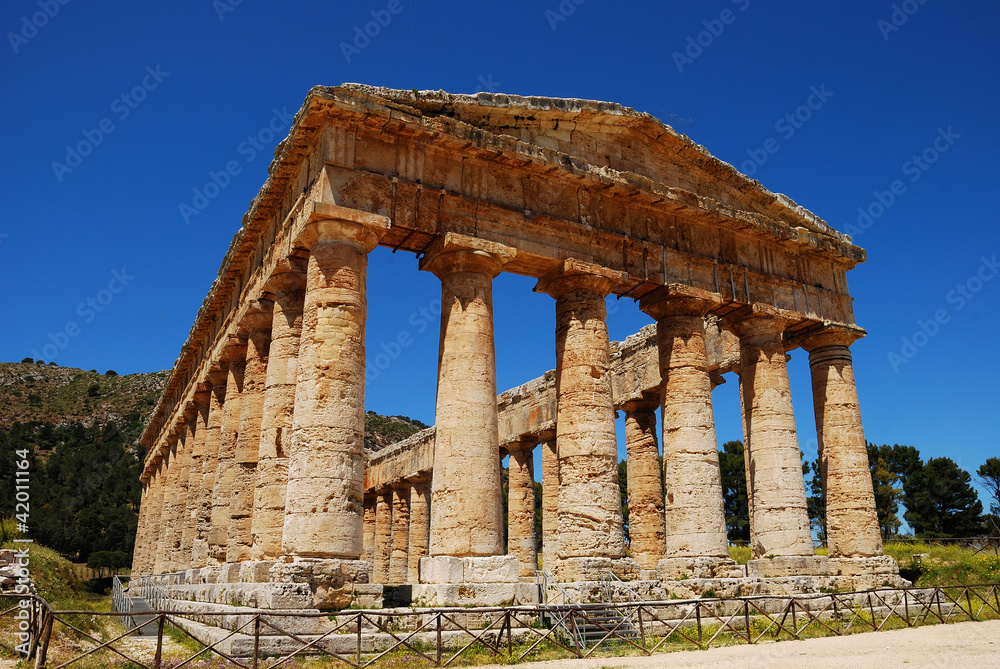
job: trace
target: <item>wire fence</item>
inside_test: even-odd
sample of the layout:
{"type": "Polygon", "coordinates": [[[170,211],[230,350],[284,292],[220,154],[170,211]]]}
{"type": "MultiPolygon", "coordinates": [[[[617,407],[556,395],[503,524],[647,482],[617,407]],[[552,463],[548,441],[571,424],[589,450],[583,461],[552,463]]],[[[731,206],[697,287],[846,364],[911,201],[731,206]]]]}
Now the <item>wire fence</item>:
{"type": "MultiPolygon", "coordinates": [[[[665,601],[479,608],[343,611],[336,614],[289,612],[254,609],[239,613],[206,611],[181,615],[176,611],[156,610],[137,615],[134,611],[55,611],[38,595],[30,595],[29,644],[19,652],[37,668],[61,669],[74,665],[104,666],[127,665],[149,669],[180,668],[215,656],[243,669],[275,669],[304,656],[325,656],[338,665],[360,669],[386,665],[403,651],[409,656],[408,666],[446,667],[481,660],[483,653],[500,662],[519,662],[539,657],[581,657],[658,653],[686,648],[697,649],[774,640],[836,635],[966,621],[1000,619],[1000,583],[964,586],[875,590],[864,592],[665,601]],[[143,653],[122,642],[144,629],[148,640],[143,653]],[[170,658],[165,656],[165,638],[175,641],[170,658]],[[109,618],[120,625],[100,625],[109,618]]],[[[23,609],[17,595],[1,595],[5,610],[0,615],[0,628],[6,628],[5,618],[23,609]]]]}

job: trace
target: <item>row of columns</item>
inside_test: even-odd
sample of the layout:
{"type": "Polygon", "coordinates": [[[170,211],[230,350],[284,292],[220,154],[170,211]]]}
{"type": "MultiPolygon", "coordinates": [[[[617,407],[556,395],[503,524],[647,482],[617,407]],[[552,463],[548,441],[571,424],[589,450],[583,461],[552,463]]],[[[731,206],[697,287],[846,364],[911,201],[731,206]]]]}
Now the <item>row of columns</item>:
{"type": "MultiPolygon", "coordinates": [[[[289,557],[353,559],[371,557],[376,580],[415,581],[415,564],[423,556],[484,557],[503,553],[492,282],[516,251],[503,245],[448,232],[425,253],[420,266],[442,280],[442,311],[433,478],[428,497],[425,484],[380,493],[374,503],[364,498],[364,384],[367,256],[389,227],[386,218],[319,204],[292,254],[246,313],[237,336],[213,364],[172,433],[146,487],[135,558],[138,572],[157,572],[289,557]],[[425,511],[429,516],[425,550],[423,529],[413,524],[425,511]]],[[[626,407],[633,547],[643,568],[661,559],[728,558],[703,316],[719,305],[717,294],[669,285],[641,298],[639,306],[657,321],[663,454],[662,483],[658,466],[653,402],[641,401],[626,407]]],[[[568,561],[625,558],[605,301],[622,274],[569,258],[539,280],[537,288],[555,299],[557,416],[555,438],[543,447],[543,478],[558,480],[558,486],[544,485],[545,565],[558,573],[568,561]]],[[[784,319],[776,310],[753,306],[727,317],[724,324],[740,338],[742,398],[754,557],[813,555],[784,352],[784,319]]],[[[810,352],[819,443],[827,479],[831,556],[878,555],[881,549],[848,346],[854,333],[822,328],[800,342],[810,352]]],[[[535,565],[531,447],[527,443],[511,446],[511,550],[524,565],[535,565]]]]}

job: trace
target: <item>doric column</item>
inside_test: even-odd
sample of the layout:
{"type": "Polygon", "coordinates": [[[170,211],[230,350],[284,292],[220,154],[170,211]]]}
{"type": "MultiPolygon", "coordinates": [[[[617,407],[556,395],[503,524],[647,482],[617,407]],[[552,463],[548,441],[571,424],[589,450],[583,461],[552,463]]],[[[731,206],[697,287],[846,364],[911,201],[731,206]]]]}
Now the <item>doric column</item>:
{"type": "Polygon", "coordinates": [[[820,463],[826,499],[827,540],[830,558],[865,558],[883,555],[883,550],[854,375],[850,345],[865,334],[860,328],[830,325],[811,332],[801,338],[801,344],[809,353],[820,463]]]}
{"type": "Polygon", "coordinates": [[[309,250],[291,443],[288,453],[288,478],[282,551],[287,556],[358,559],[362,552],[364,451],[363,446],[364,424],[366,289],[367,257],[390,226],[387,217],[326,205],[315,212],[295,244],[309,250]]]}
{"type": "Polygon", "coordinates": [[[404,482],[392,486],[392,490],[391,549],[388,583],[400,584],[409,582],[408,575],[408,554],[410,522],[410,485],[404,482]]]}
{"type": "Polygon", "coordinates": [[[559,461],[556,441],[554,435],[542,442],[542,568],[551,574],[558,559],[558,541],[559,461]]]}
{"type": "Polygon", "coordinates": [[[377,492],[374,555],[372,574],[372,580],[376,583],[389,583],[390,562],[392,547],[392,493],[391,488],[377,492]]]}
{"type": "Polygon", "coordinates": [[[422,477],[411,480],[409,509],[410,519],[408,557],[408,581],[417,582],[419,575],[419,563],[420,559],[428,556],[430,521],[430,502],[431,494],[429,481],[422,477]]]}
{"type": "Polygon", "coordinates": [[[227,535],[227,563],[249,562],[252,555],[252,523],[259,454],[261,422],[263,409],[270,342],[273,302],[261,299],[254,301],[240,326],[240,332],[247,337],[243,384],[240,405],[240,418],[234,462],[229,512],[230,516],[227,535]]]}
{"type": "Polygon", "coordinates": [[[772,576],[800,573],[822,573],[829,570],[824,560],[814,557],[800,452],[798,444],[782,335],[789,317],[771,306],[754,304],[727,316],[723,322],[740,338],[741,360],[740,382],[746,433],[745,453],[750,473],[748,488],[752,489],[753,502],[752,523],[753,529],[752,554],[754,559],[747,569],[751,575],[772,576]],[[774,558],[796,558],[780,560],[774,558]]]}
{"type": "Polygon", "coordinates": [[[625,422],[625,441],[627,457],[627,486],[629,518],[630,552],[642,569],[649,570],[655,569],[658,561],[664,557],[665,550],[664,535],[664,499],[659,456],[659,450],[656,434],[655,400],[633,400],[624,404],[625,422]]]}
{"type": "Polygon", "coordinates": [[[363,547],[361,559],[374,564],[375,539],[376,525],[376,509],[377,497],[373,494],[365,494],[364,499],[363,540],[363,547]]]}
{"type": "Polygon", "coordinates": [[[495,349],[493,326],[492,282],[506,261],[513,257],[514,250],[503,245],[449,233],[431,247],[421,261],[420,268],[432,272],[442,281],[442,311],[436,413],[436,430],[432,490],[430,556],[482,557],[502,554],[501,467],[497,457],[499,449],[496,396],[495,349]]]}
{"type": "Polygon", "coordinates": [[[262,421],[252,526],[253,546],[251,554],[253,560],[276,560],[281,556],[285,513],[285,497],[288,474],[287,465],[294,411],[298,360],[305,290],[304,262],[294,261],[285,270],[271,277],[266,289],[274,294],[274,304],[262,421]]]}
{"type": "Polygon", "coordinates": [[[163,554],[165,547],[165,516],[169,503],[168,470],[168,457],[169,449],[164,448],[154,472],[154,478],[157,488],[157,506],[149,516],[149,521],[152,525],[151,554],[147,557],[148,574],[158,574],[163,572],[163,554]]]}
{"type": "Polygon", "coordinates": [[[150,532],[149,532],[151,509],[155,492],[155,469],[150,474],[149,479],[143,484],[140,507],[138,516],[136,536],[134,546],[132,565],[132,573],[138,574],[148,574],[149,570],[147,565],[149,550],[150,532]]]}
{"type": "Polygon", "coordinates": [[[638,564],[625,558],[620,493],[617,478],[617,449],[610,369],[610,350],[606,317],[605,298],[623,274],[569,258],[539,281],[536,291],[547,293],[556,299],[556,340],[557,436],[559,459],[559,559],[554,572],[562,580],[598,577],[598,569],[614,569],[622,576],[638,576],[638,564]]]}
{"type": "MultiPolygon", "coordinates": [[[[192,566],[196,568],[207,567],[210,562],[209,554],[210,550],[209,544],[212,526],[212,509],[216,472],[218,464],[226,386],[227,372],[224,363],[216,363],[207,375],[210,386],[204,453],[202,461],[202,470],[196,516],[196,529],[192,554],[192,566]]],[[[212,558],[211,562],[217,564],[216,560],[212,558]]]]}
{"type": "Polygon", "coordinates": [[[181,569],[185,570],[201,567],[193,562],[193,551],[196,535],[196,527],[200,496],[202,465],[206,443],[210,392],[205,382],[199,382],[193,399],[195,414],[192,420],[192,429],[189,433],[189,440],[192,444],[189,453],[187,471],[187,488],[180,554],[182,562],[181,569]]]}
{"type": "Polygon", "coordinates": [[[673,578],[685,575],[699,577],[726,576],[719,570],[732,570],[735,565],[729,558],[723,495],[712,404],[712,385],[705,342],[704,315],[722,302],[719,295],[672,283],[643,296],[640,303],[643,310],[656,320],[662,403],[665,542],[665,562],[661,564],[660,578],[673,578]],[[696,568],[694,560],[701,559],[696,568]]]}
{"type": "Polygon", "coordinates": [[[537,442],[533,440],[508,443],[506,447],[510,456],[508,468],[508,554],[517,557],[520,577],[533,577],[538,568],[537,543],[535,529],[535,496],[533,472],[533,450],[537,442]]]}
{"type": "Polygon", "coordinates": [[[180,540],[180,519],[182,515],[179,505],[183,497],[180,493],[180,476],[183,466],[184,452],[182,430],[175,427],[168,436],[168,441],[170,448],[166,456],[168,466],[166,478],[167,486],[163,516],[164,538],[164,546],[159,559],[158,573],[167,573],[176,571],[177,552],[180,540]]]}
{"type": "Polygon", "coordinates": [[[219,443],[219,453],[212,499],[212,525],[209,537],[209,556],[219,563],[227,563],[228,535],[233,478],[236,470],[235,458],[238,436],[245,367],[246,343],[234,337],[226,349],[227,368],[225,397],[219,443]]]}

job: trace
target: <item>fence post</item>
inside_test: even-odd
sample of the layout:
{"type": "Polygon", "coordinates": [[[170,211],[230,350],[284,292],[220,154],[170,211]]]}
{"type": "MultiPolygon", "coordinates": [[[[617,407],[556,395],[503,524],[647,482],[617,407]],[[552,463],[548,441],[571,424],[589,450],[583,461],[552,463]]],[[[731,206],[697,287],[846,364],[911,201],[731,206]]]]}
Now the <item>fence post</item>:
{"type": "Polygon", "coordinates": [[[872,601],[871,593],[869,591],[867,598],[868,603],[870,612],[872,617],[872,623],[873,631],[877,631],[878,628],[876,624],[876,618],[872,601]]]}
{"type": "Polygon", "coordinates": [[[912,627],[912,622],[911,624],[910,618],[908,600],[908,589],[903,589],[904,610],[908,627],[912,627]]]}
{"type": "Polygon", "coordinates": [[[797,601],[793,598],[791,601],[791,610],[793,626],[793,635],[795,639],[799,639],[799,635],[797,625],[796,611],[797,601]]]}
{"type": "Polygon", "coordinates": [[[160,613],[157,618],[157,643],[153,663],[153,669],[161,669],[162,659],[163,633],[164,631],[165,614],[160,613]]]}
{"type": "Polygon", "coordinates": [[[508,655],[512,657],[512,641],[511,618],[511,614],[509,610],[505,610],[505,616],[506,620],[505,621],[507,629],[507,637],[508,655]]]}
{"type": "Polygon", "coordinates": [[[941,604],[941,588],[935,588],[935,598],[937,606],[939,619],[942,623],[944,622],[941,604]]]}
{"type": "Polygon", "coordinates": [[[698,636],[698,642],[700,648],[703,640],[702,626],[701,615],[701,606],[700,602],[696,602],[696,617],[698,636]]]}
{"type": "Polygon", "coordinates": [[[436,629],[436,643],[437,661],[437,665],[441,667],[442,657],[442,615],[439,611],[437,614],[436,629]]]}
{"type": "Polygon", "coordinates": [[[832,604],[833,612],[833,618],[835,630],[838,636],[842,635],[842,630],[839,619],[839,615],[837,609],[837,604],[838,600],[836,595],[831,595],[832,604]]]}
{"type": "Polygon", "coordinates": [[[357,640],[356,657],[356,663],[360,668],[361,664],[362,638],[362,621],[363,615],[359,613],[356,617],[357,625],[356,642],[357,640]]]}
{"type": "Polygon", "coordinates": [[[637,615],[639,627],[641,643],[642,648],[647,655],[649,654],[647,649],[642,614],[642,607],[641,605],[637,607],[637,615]]]}
{"type": "Polygon", "coordinates": [[[40,607],[35,599],[32,599],[32,618],[30,627],[31,631],[31,645],[26,659],[30,661],[35,657],[41,638],[43,629],[46,621],[44,614],[39,615],[40,607]]]}
{"type": "Polygon", "coordinates": [[[46,663],[47,653],[52,631],[55,615],[54,611],[49,610],[48,613],[43,633],[42,647],[35,659],[35,669],[44,669],[46,663]]]}
{"type": "Polygon", "coordinates": [[[260,633],[260,614],[258,613],[254,619],[254,646],[252,664],[252,669],[258,669],[259,665],[259,655],[260,633]]]}
{"type": "Polygon", "coordinates": [[[969,616],[971,620],[975,621],[976,619],[975,615],[972,608],[970,592],[968,587],[965,587],[965,593],[967,601],[968,609],[969,616]]]}
{"type": "Polygon", "coordinates": [[[749,609],[749,601],[744,599],[744,607],[745,629],[747,635],[747,639],[749,644],[753,645],[754,641],[753,641],[750,618],[749,609]]]}

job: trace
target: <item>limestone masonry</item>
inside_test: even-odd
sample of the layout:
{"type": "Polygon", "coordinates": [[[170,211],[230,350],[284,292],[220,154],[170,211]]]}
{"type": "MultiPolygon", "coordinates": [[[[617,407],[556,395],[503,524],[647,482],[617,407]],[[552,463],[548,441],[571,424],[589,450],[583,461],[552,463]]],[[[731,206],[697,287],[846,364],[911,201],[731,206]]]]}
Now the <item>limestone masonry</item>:
{"type": "Polygon", "coordinates": [[[875,584],[899,578],[894,562],[883,556],[849,346],[866,333],[855,324],[846,275],[866,254],[808,210],[752,180],[655,119],[612,103],[490,94],[463,96],[347,85],[311,90],[228,252],[142,439],[147,451],[133,572],[172,585],[216,584],[217,596],[279,601],[295,588],[294,609],[382,605],[386,586],[405,586],[409,601],[432,605],[519,603],[537,599],[533,448],[542,448],[542,565],[556,579],[579,589],[608,571],[625,579],[664,584],[812,578],[828,587],[838,576],[875,584]],[[441,282],[443,304],[435,426],[367,457],[363,447],[367,255],[377,246],[412,252],[441,282]],[[497,394],[491,284],[502,271],[535,277],[537,291],[551,296],[556,322],[554,370],[518,388],[497,394]],[[711,392],[729,371],[738,373],[746,450],[753,559],[744,567],[729,560],[711,392]],[[829,558],[814,556],[786,363],[787,350],[808,351],[827,512],[829,558]],[[604,299],[610,294],[631,298],[657,323],[622,342],[609,342],[604,299]],[[623,540],[614,419],[625,413],[631,545],[623,540]],[[510,455],[506,555],[500,461],[510,455]]]}

